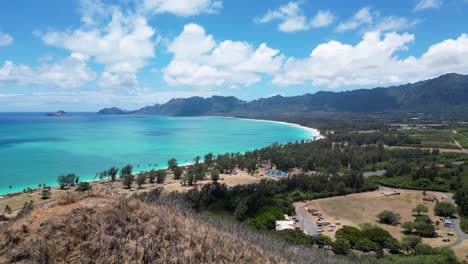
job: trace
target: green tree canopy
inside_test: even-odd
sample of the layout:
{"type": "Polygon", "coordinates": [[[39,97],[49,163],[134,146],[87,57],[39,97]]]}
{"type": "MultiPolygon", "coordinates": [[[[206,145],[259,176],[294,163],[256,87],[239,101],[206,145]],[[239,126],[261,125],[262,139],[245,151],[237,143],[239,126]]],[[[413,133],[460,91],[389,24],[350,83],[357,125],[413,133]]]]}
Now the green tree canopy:
{"type": "Polygon", "coordinates": [[[435,214],[439,216],[446,217],[450,216],[456,212],[457,211],[455,207],[452,203],[444,202],[439,202],[435,205],[434,210],[435,214]]]}

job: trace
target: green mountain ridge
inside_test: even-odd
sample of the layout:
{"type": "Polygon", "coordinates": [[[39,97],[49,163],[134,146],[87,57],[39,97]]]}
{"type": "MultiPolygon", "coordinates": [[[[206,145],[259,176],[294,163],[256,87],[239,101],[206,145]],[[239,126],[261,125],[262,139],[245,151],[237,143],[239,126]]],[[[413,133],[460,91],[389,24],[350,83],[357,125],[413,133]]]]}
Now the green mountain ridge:
{"type": "Polygon", "coordinates": [[[263,117],[283,115],[304,114],[316,111],[331,112],[364,113],[399,112],[427,112],[431,113],[450,112],[463,112],[468,111],[468,75],[449,73],[433,79],[403,85],[384,88],[362,89],[340,92],[322,91],[312,94],[305,94],[300,96],[284,97],[279,95],[250,101],[244,101],[234,97],[213,96],[208,98],[196,97],[173,99],[164,104],[157,104],[132,111],[123,110],[115,107],[100,110],[98,114],[134,114],[180,116],[197,116],[210,115],[256,117],[263,117]]]}

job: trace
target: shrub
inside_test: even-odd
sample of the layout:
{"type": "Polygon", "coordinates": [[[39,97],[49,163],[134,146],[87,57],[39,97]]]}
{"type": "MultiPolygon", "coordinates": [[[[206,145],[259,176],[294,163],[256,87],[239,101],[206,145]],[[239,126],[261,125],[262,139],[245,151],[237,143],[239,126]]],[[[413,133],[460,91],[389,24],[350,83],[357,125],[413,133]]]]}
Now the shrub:
{"type": "Polygon", "coordinates": [[[316,243],[319,248],[323,248],[325,246],[329,246],[333,243],[330,237],[320,234],[316,236],[316,243]]]}
{"type": "Polygon", "coordinates": [[[421,243],[421,241],[422,241],[420,237],[414,235],[410,235],[408,236],[404,236],[402,239],[402,243],[401,241],[402,248],[408,252],[412,251],[417,245],[421,243]]]}
{"type": "Polygon", "coordinates": [[[421,215],[421,213],[427,213],[428,211],[428,210],[427,206],[426,206],[422,204],[419,204],[414,208],[412,210],[413,213],[418,213],[416,214],[421,215]]]}
{"type": "Polygon", "coordinates": [[[335,254],[340,255],[348,255],[351,250],[351,248],[350,244],[348,240],[343,239],[339,238],[341,239],[337,239],[333,244],[332,242],[332,250],[335,254]]]}
{"type": "Polygon", "coordinates": [[[397,225],[400,219],[400,215],[393,212],[389,211],[386,210],[377,215],[379,222],[386,224],[393,225],[397,225]]]}
{"type": "Polygon", "coordinates": [[[92,189],[92,185],[91,187],[90,183],[86,182],[80,182],[77,188],[76,187],[76,191],[81,192],[83,192],[88,191],[92,189]]]}
{"type": "Polygon", "coordinates": [[[289,242],[299,245],[313,245],[315,242],[314,238],[311,236],[304,234],[304,232],[300,230],[283,230],[279,231],[275,231],[275,235],[279,236],[280,237],[289,242]]]}

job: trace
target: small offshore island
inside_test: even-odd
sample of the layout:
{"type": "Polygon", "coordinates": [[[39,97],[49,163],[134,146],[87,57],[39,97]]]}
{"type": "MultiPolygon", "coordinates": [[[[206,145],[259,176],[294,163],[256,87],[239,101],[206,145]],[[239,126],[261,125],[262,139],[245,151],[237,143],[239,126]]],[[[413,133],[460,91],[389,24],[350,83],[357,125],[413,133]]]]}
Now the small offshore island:
{"type": "Polygon", "coordinates": [[[62,110],[59,110],[59,111],[51,113],[46,113],[47,116],[60,117],[68,116],[72,116],[72,115],[62,110]]]}

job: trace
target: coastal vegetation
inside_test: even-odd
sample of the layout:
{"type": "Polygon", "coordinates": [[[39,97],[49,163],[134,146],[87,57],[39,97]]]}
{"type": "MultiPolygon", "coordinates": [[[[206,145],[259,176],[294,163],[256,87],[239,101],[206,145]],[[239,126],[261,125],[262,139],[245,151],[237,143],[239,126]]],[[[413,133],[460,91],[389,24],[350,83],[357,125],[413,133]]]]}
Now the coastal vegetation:
{"type": "MultiPolygon", "coordinates": [[[[244,153],[208,154],[195,157],[192,164],[181,166],[175,158],[167,161],[167,169],[156,169],[135,173],[133,165],[129,164],[121,168],[113,167],[95,175],[104,184],[117,182],[126,188],[126,192],[131,193],[135,183],[139,190],[125,202],[137,203],[146,210],[161,202],[161,197],[172,201],[168,207],[172,208],[175,201],[184,205],[179,208],[184,212],[194,210],[189,216],[210,215],[209,219],[217,217],[246,229],[248,234],[267,234],[274,242],[312,249],[315,255],[317,248],[332,250],[336,255],[346,255],[352,259],[359,255],[369,256],[359,259],[371,263],[379,256],[379,262],[390,263],[408,262],[423,263],[458,263],[452,250],[427,244],[424,239],[436,237],[439,223],[432,219],[432,211],[443,217],[459,212],[462,216],[461,227],[467,229],[466,216],[468,212],[468,196],[466,171],[467,157],[460,153],[448,153],[435,149],[426,149],[428,138],[413,135],[422,131],[399,131],[375,121],[371,127],[376,131],[356,131],[345,129],[338,131],[323,131],[327,137],[319,141],[304,141],[273,145],[244,153]],[[354,226],[346,225],[336,231],[334,237],[323,235],[309,236],[297,230],[274,231],[275,221],[284,219],[284,215],[295,215],[294,202],[340,196],[376,190],[379,185],[420,190],[425,191],[436,191],[453,192],[457,207],[443,201],[435,201],[434,208],[420,203],[413,204],[409,210],[415,215],[410,219],[401,220],[399,212],[391,210],[377,211],[371,213],[379,222],[354,226]],[[222,178],[236,174],[240,170],[259,177],[259,171],[274,171],[288,173],[288,177],[263,177],[253,184],[230,186],[223,183],[222,178]],[[185,191],[161,196],[161,192],[168,180],[180,181],[185,191]],[[401,237],[392,235],[385,226],[401,228],[405,235],[401,237]],[[385,171],[379,176],[370,176],[377,171],[385,171]]],[[[92,184],[81,182],[76,174],[69,174],[58,177],[59,184],[63,189],[76,185],[76,189],[90,196],[95,190],[92,184]]],[[[132,257],[152,256],[156,249],[143,246],[132,253],[132,257]]],[[[136,225],[133,218],[142,214],[138,210],[124,212],[133,216],[119,224],[126,225],[136,225]]],[[[123,212],[111,211],[98,217],[121,217],[123,212]]],[[[31,212],[34,205],[27,205],[20,216],[31,212]]],[[[121,244],[121,249],[136,242],[130,239],[121,244]]],[[[111,246],[103,244],[95,252],[102,252],[111,246]]],[[[31,259],[36,256],[30,250],[26,259],[31,259]]],[[[49,258],[64,258],[49,252],[49,258]]],[[[107,226],[98,220],[93,224],[107,226]]],[[[97,241],[98,237],[89,237],[90,241],[97,241]]],[[[278,258],[288,259],[290,257],[282,255],[278,258]]],[[[95,257],[102,257],[102,253],[96,253],[95,257]]],[[[97,226],[89,226],[91,231],[97,226]]],[[[271,254],[266,249],[263,254],[271,254]]],[[[66,228],[66,232],[75,232],[66,228]]],[[[9,249],[16,248],[10,244],[9,249]]],[[[74,255],[66,255],[72,259],[74,255]]],[[[124,251],[126,256],[131,253],[124,251]]]]}

